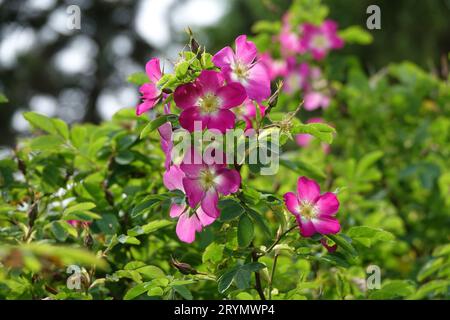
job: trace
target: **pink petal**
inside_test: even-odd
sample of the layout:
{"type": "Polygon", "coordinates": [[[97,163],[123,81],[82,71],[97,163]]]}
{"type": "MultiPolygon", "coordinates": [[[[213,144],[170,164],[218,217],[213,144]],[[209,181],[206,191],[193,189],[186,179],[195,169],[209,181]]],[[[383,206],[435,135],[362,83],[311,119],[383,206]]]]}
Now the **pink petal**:
{"type": "Polygon", "coordinates": [[[270,79],[265,67],[259,63],[257,63],[249,70],[249,74],[248,78],[247,83],[244,84],[247,92],[248,98],[255,100],[259,102],[266,99],[270,96],[271,92],[270,85],[270,79]]]}
{"type": "Polygon", "coordinates": [[[202,227],[200,221],[195,214],[189,217],[189,213],[184,213],[186,214],[181,215],[179,219],[177,224],[176,231],[177,235],[181,241],[188,243],[192,243],[195,239],[195,235],[196,231],[201,231],[202,227]]]}
{"type": "Polygon", "coordinates": [[[186,207],[185,205],[181,205],[174,203],[173,203],[170,208],[170,210],[169,214],[171,218],[175,218],[178,217],[185,211],[186,207]]]}
{"type": "Polygon", "coordinates": [[[297,187],[298,199],[301,201],[305,200],[311,202],[311,203],[315,203],[317,199],[320,195],[320,186],[313,180],[311,180],[305,177],[299,177],[297,187]]]}
{"type": "Polygon", "coordinates": [[[217,90],[216,95],[221,98],[221,108],[229,109],[238,106],[242,104],[247,97],[246,91],[244,87],[239,83],[234,82],[224,86],[217,90]]]}
{"type": "Polygon", "coordinates": [[[219,72],[212,70],[203,70],[200,74],[198,78],[196,79],[196,83],[201,90],[202,94],[209,93],[215,93],[223,84],[224,83],[224,79],[220,72],[219,72]]]}
{"type": "Polygon", "coordinates": [[[185,154],[181,164],[180,167],[187,177],[193,179],[199,178],[201,170],[202,170],[206,167],[203,163],[202,155],[200,153],[193,149],[191,149],[185,154]]]}
{"type": "Polygon", "coordinates": [[[186,109],[191,108],[195,106],[201,94],[201,91],[192,83],[187,83],[189,84],[184,84],[177,87],[174,93],[174,100],[177,106],[182,109],[186,109]]]}
{"type": "Polygon", "coordinates": [[[157,99],[161,95],[161,91],[157,88],[155,84],[150,83],[146,83],[141,86],[140,86],[139,90],[142,95],[142,98],[145,99],[157,99]]]}
{"type": "Polygon", "coordinates": [[[305,109],[309,111],[315,110],[316,109],[320,107],[322,102],[322,94],[318,92],[310,92],[306,94],[305,93],[304,101],[305,109]]]}
{"type": "Polygon", "coordinates": [[[211,188],[205,193],[204,197],[201,202],[201,207],[204,212],[205,213],[209,216],[213,218],[215,218],[219,217],[220,213],[218,206],[218,195],[217,191],[213,188],[211,188]]]}
{"type": "Polygon", "coordinates": [[[225,47],[218,52],[213,56],[212,61],[217,67],[221,68],[225,66],[230,65],[234,60],[234,53],[231,47],[225,47]]]}
{"type": "Polygon", "coordinates": [[[325,235],[330,234],[335,234],[339,232],[340,230],[340,225],[338,220],[334,218],[330,218],[320,217],[321,218],[316,218],[312,219],[312,223],[313,223],[316,230],[320,233],[325,235]]]}
{"type": "Polygon", "coordinates": [[[300,228],[300,232],[303,237],[310,237],[317,233],[315,226],[312,222],[311,220],[304,219],[299,216],[296,216],[296,219],[298,224],[300,228]]]}
{"type": "Polygon", "coordinates": [[[146,112],[151,109],[158,103],[159,99],[156,99],[152,100],[145,100],[140,104],[137,106],[136,111],[136,115],[140,116],[142,114],[146,112]]]}
{"type": "Polygon", "coordinates": [[[257,51],[256,47],[254,43],[250,41],[247,41],[247,36],[245,35],[240,35],[240,36],[236,38],[235,42],[236,46],[236,56],[239,60],[240,61],[246,64],[249,64],[253,62],[253,61],[256,57],[257,51]]]}
{"type": "Polygon", "coordinates": [[[196,212],[197,216],[200,221],[202,225],[203,226],[207,226],[213,223],[213,222],[217,219],[208,215],[203,211],[201,207],[199,207],[196,212]]]}
{"type": "Polygon", "coordinates": [[[215,179],[216,185],[216,189],[223,195],[228,195],[234,193],[238,191],[241,183],[241,177],[238,171],[233,169],[223,168],[217,172],[217,176],[215,179]]]}
{"type": "Polygon", "coordinates": [[[227,129],[231,129],[234,128],[236,118],[235,114],[231,111],[227,109],[222,109],[213,114],[209,115],[209,119],[207,125],[208,129],[215,129],[219,130],[223,133],[225,133],[227,129]]]}
{"type": "Polygon", "coordinates": [[[156,84],[160,79],[162,75],[160,65],[160,61],[158,58],[154,58],[147,62],[146,67],[146,72],[151,82],[155,83],[156,84]]]}
{"type": "Polygon", "coordinates": [[[181,126],[182,127],[190,132],[194,132],[196,130],[200,130],[198,129],[204,130],[208,125],[209,120],[209,116],[205,115],[203,115],[197,107],[193,107],[183,110],[179,117],[179,122],[181,126]]]}
{"type": "Polygon", "coordinates": [[[176,165],[172,165],[163,175],[163,182],[166,188],[172,191],[173,190],[180,190],[184,192],[183,181],[183,179],[185,176],[184,172],[182,171],[180,167],[176,165]]]}
{"type": "Polygon", "coordinates": [[[318,215],[320,218],[335,215],[339,209],[339,202],[335,194],[330,192],[326,192],[317,199],[316,206],[318,207],[319,211],[319,215],[318,215]]]}
{"type": "Polygon", "coordinates": [[[201,185],[200,180],[196,179],[183,178],[183,186],[186,193],[188,202],[190,207],[194,208],[201,202],[205,195],[205,192],[201,185]]]}
{"type": "Polygon", "coordinates": [[[284,201],[287,208],[291,213],[295,215],[299,215],[300,213],[299,202],[296,195],[292,192],[287,192],[289,193],[284,194],[284,201]]]}
{"type": "Polygon", "coordinates": [[[311,135],[307,134],[297,134],[295,138],[298,145],[302,147],[305,147],[309,145],[313,137],[311,135]]]}

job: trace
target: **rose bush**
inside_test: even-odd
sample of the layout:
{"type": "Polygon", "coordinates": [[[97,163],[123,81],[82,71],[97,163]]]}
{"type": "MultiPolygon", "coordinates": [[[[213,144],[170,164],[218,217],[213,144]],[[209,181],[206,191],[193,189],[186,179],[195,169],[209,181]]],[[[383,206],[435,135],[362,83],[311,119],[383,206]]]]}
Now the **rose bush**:
{"type": "MultiPolygon", "coordinates": [[[[355,26],[339,31],[337,23],[327,18],[327,9],[317,1],[298,0],[279,22],[261,21],[253,27],[254,37],[238,35],[233,46],[211,54],[190,35],[188,49],[181,51],[172,72],[165,72],[168,62],[153,57],[142,72],[131,75],[128,80],[139,87],[142,102],[134,109],[125,108],[101,125],[83,124],[69,126],[62,121],[31,112],[23,114],[37,134],[22,140],[0,160],[0,299],[319,299],[448,298],[450,248],[448,244],[450,175],[450,91],[447,83],[407,62],[390,66],[368,77],[353,57],[339,52],[344,46],[371,42],[371,35],[355,26]],[[221,137],[230,129],[242,129],[241,142],[276,134],[279,139],[270,142],[268,152],[279,156],[280,170],[270,175],[261,174],[261,163],[249,163],[234,157],[224,162],[231,150],[205,141],[176,157],[176,134],[182,128],[192,141],[196,134],[216,130],[221,137]],[[381,270],[380,279],[367,280],[367,266],[376,264],[381,270]],[[68,266],[80,266],[79,274],[66,273],[68,266]],[[79,287],[67,286],[68,276],[79,287]]],[[[242,154],[248,155],[254,146],[246,144],[242,154]]]]}

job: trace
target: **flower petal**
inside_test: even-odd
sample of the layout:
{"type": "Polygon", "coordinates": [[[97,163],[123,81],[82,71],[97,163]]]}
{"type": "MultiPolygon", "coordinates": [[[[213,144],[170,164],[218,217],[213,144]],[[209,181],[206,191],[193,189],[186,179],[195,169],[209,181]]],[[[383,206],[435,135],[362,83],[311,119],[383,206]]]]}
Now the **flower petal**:
{"type": "Polygon", "coordinates": [[[151,100],[147,99],[148,100],[145,100],[140,104],[136,107],[136,115],[139,116],[144,113],[151,109],[158,103],[159,99],[155,99],[151,100]]]}
{"type": "Polygon", "coordinates": [[[194,208],[201,202],[205,195],[205,192],[199,180],[198,179],[194,179],[186,178],[187,177],[183,178],[183,186],[186,193],[188,202],[190,207],[194,208]]]}
{"type": "Polygon", "coordinates": [[[233,169],[223,168],[217,172],[217,176],[214,180],[216,183],[216,189],[223,195],[228,195],[237,192],[240,186],[241,182],[241,177],[238,171],[233,169]]]}
{"type": "Polygon", "coordinates": [[[267,71],[265,67],[260,63],[256,63],[249,71],[249,73],[247,81],[244,85],[247,92],[248,98],[255,100],[259,102],[266,99],[270,96],[271,92],[270,85],[270,79],[267,71]]]}
{"type": "Polygon", "coordinates": [[[200,221],[196,215],[189,216],[189,213],[184,213],[186,214],[181,215],[179,219],[177,224],[176,231],[177,235],[181,241],[188,243],[192,243],[195,239],[195,235],[196,231],[201,231],[202,227],[200,221]]]}
{"type": "Polygon", "coordinates": [[[297,194],[296,196],[293,192],[289,192],[285,194],[284,195],[284,201],[287,208],[291,213],[295,215],[299,215],[300,213],[299,200],[298,202],[297,194]]]}
{"type": "Polygon", "coordinates": [[[234,53],[230,46],[228,46],[222,49],[213,56],[212,61],[217,67],[221,68],[225,66],[230,65],[234,60],[234,53]]]}
{"type": "Polygon", "coordinates": [[[182,109],[187,109],[196,106],[198,100],[201,94],[201,92],[197,86],[196,86],[192,83],[187,83],[189,84],[185,84],[178,86],[175,90],[173,97],[174,95],[174,100],[177,106],[182,109]]]}
{"type": "Polygon", "coordinates": [[[163,175],[163,182],[166,188],[172,191],[177,189],[183,191],[184,193],[183,179],[185,176],[184,172],[182,171],[180,167],[176,165],[172,165],[163,175]]]}
{"type": "Polygon", "coordinates": [[[298,199],[301,201],[305,200],[311,202],[311,203],[315,203],[317,199],[320,195],[320,186],[313,180],[311,180],[305,177],[300,177],[298,180],[297,189],[298,195],[298,199]]]}
{"type": "Polygon", "coordinates": [[[156,84],[160,79],[162,75],[160,65],[160,61],[158,58],[154,58],[147,62],[145,69],[146,67],[146,72],[151,82],[155,83],[156,84]]]}
{"type": "Polygon", "coordinates": [[[171,218],[175,218],[180,216],[184,211],[186,208],[186,206],[185,205],[181,205],[174,203],[170,206],[170,210],[169,214],[171,218]]]}
{"type": "Polygon", "coordinates": [[[314,218],[311,220],[314,225],[315,229],[320,233],[325,235],[330,234],[335,234],[339,232],[340,230],[340,225],[338,220],[334,218],[326,217],[321,217],[319,218],[314,218]]]}
{"type": "Polygon", "coordinates": [[[319,210],[319,214],[318,215],[319,217],[323,217],[332,216],[336,214],[339,209],[339,202],[335,194],[331,192],[326,192],[317,199],[316,206],[317,206],[319,210]]]}
{"type": "Polygon", "coordinates": [[[227,129],[231,129],[234,128],[236,118],[235,114],[231,111],[227,109],[222,109],[213,114],[210,114],[209,117],[207,124],[207,128],[210,129],[215,129],[219,130],[223,133],[225,133],[227,129]]]}
{"type": "Polygon", "coordinates": [[[254,59],[255,59],[257,54],[257,50],[255,45],[252,41],[247,41],[247,36],[245,35],[241,35],[236,38],[235,42],[236,46],[236,56],[238,60],[246,64],[248,64],[252,63],[254,59]]]}
{"type": "Polygon", "coordinates": [[[221,104],[220,108],[227,109],[235,107],[240,105],[247,99],[247,94],[245,88],[239,83],[234,82],[224,86],[217,90],[216,94],[221,100],[221,104]]]}
{"type": "Polygon", "coordinates": [[[201,202],[201,207],[205,214],[213,218],[218,218],[220,214],[220,212],[218,206],[218,195],[217,191],[213,188],[210,188],[205,194],[201,202]]]}
{"type": "Polygon", "coordinates": [[[217,71],[211,70],[203,70],[200,74],[198,78],[196,80],[196,84],[197,86],[203,94],[208,93],[214,93],[223,85],[224,81],[224,79],[221,73],[217,71]]]}
{"type": "Polygon", "coordinates": [[[199,207],[196,212],[198,218],[203,226],[207,226],[213,223],[217,218],[212,217],[206,214],[201,207],[199,207]]]}
{"type": "Polygon", "coordinates": [[[301,216],[296,216],[296,219],[298,224],[300,228],[300,232],[303,237],[310,237],[317,233],[317,231],[314,224],[313,224],[311,220],[306,220],[308,219],[301,218],[301,216]]]}
{"type": "Polygon", "coordinates": [[[179,122],[182,127],[190,132],[194,132],[196,130],[203,130],[207,127],[209,120],[209,116],[202,115],[200,111],[197,107],[194,107],[183,110],[179,118],[179,122]]]}

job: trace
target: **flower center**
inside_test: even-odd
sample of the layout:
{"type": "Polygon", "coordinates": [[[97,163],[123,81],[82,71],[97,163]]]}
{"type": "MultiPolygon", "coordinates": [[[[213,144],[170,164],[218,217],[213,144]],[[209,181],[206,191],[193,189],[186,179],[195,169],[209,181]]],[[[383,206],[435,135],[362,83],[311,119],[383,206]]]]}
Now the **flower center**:
{"type": "Polygon", "coordinates": [[[234,64],[233,71],[238,80],[246,80],[248,76],[249,68],[244,64],[238,61],[234,64]]]}
{"type": "Polygon", "coordinates": [[[212,93],[208,93],[199,99],[199,105],[202,112],[203,113],[211,113],[216,112],[219,108],[219,98],[213,94],[212,93]]]}
{"type": "Polygon", "coordinates": [[[209,170],[205,169],[207,170],[203,170],[200,174],[200,179],[201,183],[204,188],[204,189],[208,189],[211,187],[215,186],[215,180],[214,182],[215,177],[213,173],[209,170]]]}
{"type": "Polygon", "coordinates": [[[313,46],[316,48],[322,49],[326,49],[328,46],[328,42],[327,38],[323,35],[316,35],[312,41],[313,46]]]}
{"type": "Polygon", "coordinates": [[[317,207],[312,203],[308,201],[302,201],[300,204],[300,212],[301,216],[309,220],[315,218],[318,212],[317,207]]]}

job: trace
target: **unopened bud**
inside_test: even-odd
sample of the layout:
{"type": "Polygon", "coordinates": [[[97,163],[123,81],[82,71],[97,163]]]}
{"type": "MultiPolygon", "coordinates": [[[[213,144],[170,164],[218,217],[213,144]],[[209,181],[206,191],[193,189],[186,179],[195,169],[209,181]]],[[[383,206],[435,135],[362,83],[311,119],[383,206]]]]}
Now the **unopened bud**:
{"type": "Polygon", "coordinates": [[[190,274],[194,275],[198,273],[190,264],[181,262],[176,259],[172,257],[172,261],[171,261],[173,266],[178,269],[181,273],[186,275],[190,274]]]}

